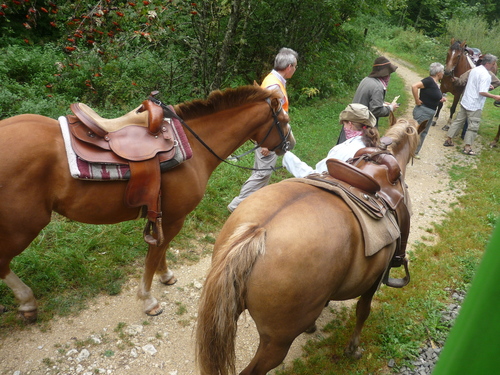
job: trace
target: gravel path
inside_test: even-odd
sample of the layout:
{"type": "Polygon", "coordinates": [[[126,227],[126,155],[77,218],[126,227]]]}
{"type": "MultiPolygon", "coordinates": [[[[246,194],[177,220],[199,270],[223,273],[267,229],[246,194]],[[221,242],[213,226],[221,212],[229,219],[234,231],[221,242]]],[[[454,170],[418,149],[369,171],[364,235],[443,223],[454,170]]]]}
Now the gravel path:
{"type": "MultiPolygon", "coordinates": [[[[180,375],[195,374],[193,329],[196,321],[197,303],[210,259],[206,257],[196,264],[173,269],[179,280],[175,286],[166,287],[155,281],[153,285],[153,292],[161,302],[165,312],[157,317],[147,317],[142,312],[142,305],[135,297],[138,281],[132,278],[119,295],[99,297],[91,302],[89,308],[81,312],[78,316],[54,319],[48,328],[33,327],[15,332],[0,342],[0,374],[18,375],[37,374],[62,374],[66,375],[117,374],[180,375]]],[[[412,226],[409,241],[409,251],[416,240],[431,243],[435,240],[426,230],[432,221],[439,223],[460,191],[450,189],[447,168],[449,158],[462,158],[464,162],[473,162],[450,148],[442,147],[444,133],[441,128],[449,114],[445,109],[437,126],[431,128],[420,154],[421,158],[408,167],[406,178],[413,204],[412,226]]],[[[241,370],[252,358],[258,339],[254,324],[249,316],[243,314],[238,329],[237,356],[237,368],[241,370]]],[[[290,364],[293,359],[301,356],[301,347],[308,340],[322,335],[321,328],[333,318],[332,310],[355,301],[331,302],[318,320],[318,332],[313,335],[302,334],[295,341],[282,367],[290,364]]],[[[412,66],[393,58],[399,68],[396,73],[404,77],[408,91],[411,85],[422,78],[413,73],[412,66]]],[[[411,118],[411,109],[407,116],[411,118]]]]}

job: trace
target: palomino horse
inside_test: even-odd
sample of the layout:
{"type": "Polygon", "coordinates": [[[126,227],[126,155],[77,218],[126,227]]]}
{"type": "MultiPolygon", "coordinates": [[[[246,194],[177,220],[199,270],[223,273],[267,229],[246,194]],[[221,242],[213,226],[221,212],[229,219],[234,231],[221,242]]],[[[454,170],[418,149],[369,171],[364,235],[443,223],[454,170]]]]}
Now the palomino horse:
{"type": "MultiPolygon", "coordinates": [[[[441,81],[441,86],[440,86],[442,93],[449,93],[453,94],[453,102],[450,111],[450,116],[445,127],[450,125],[457,106],[465,87],[454,84],[453,80],[459,78],[464,73],[474,67],[473,63],[468,58],[466,52],[466,42],[461,42],[452,38],[447,54],[446,62],[444,70],[444,75],[441,81]]],[[[442,102],[439,106],[435,116],[435,121],[439,116],[439,114],[442,107],[442,102]]]]}
{"type": "MultiPolygon", "coordinates": [[[[56,120],[38,115],[26,114],[6,119],[0,122],[0,276],[12,290],[20,305],[19,310],[22,316],[29,321],[36,319],[37,305],[32,290],[17,277],[9,266],[12,259],[23,251],[49,222],[53,211],[79,222],[94,224],[111,224],[139,218],[141,209],[128,208],[123,204],[127,181],[98,182],[77,180],[70,176],[61,130],[56,120]]],[[[138,297],[143,301],[144,311],[151,316],[161,313],[159,303],[150,292],[153,276],[158,272],[161,283],[172,284],[176,280],[172,272],[168,269],[165,257],[167,246],[180,230],[186,217],[201,201],[210,175],[221,162],[248,140],[252,139],[263,146],[273,149],[280,155],[284,153],[288,143],[292,148],[295,142],[288,123],[288,115],[282,110],[277,94],[254,86],[245,86],[240,88],[214,92],[206,99],[176,105],[174,109],[196,136],[186,131],[194,156],[175,168],[163,173],[161,185],[164,242],[158,246],[149,245],[145,263],[145,269],[138,291],[138,297]]]]}
{"type": "MultiPolygon", "coordinates": [[[[306,330],[312,329],[326,304],[331,300],[348,300],[360,296],[356,312],[357,320],[356,327],[346,350],[346,354],[359,358],[358,344],[362,327],[369,314],[372,297],[377,289],[396,249],[396,243],[392,242],[369,257],[365,256],[365,245],[360,225],[350,208],[340,197],[318,188],[292,179],[267,186],[248,197],[233,213],[222,228],[215,245],[212,260],[200,301],[196,334],[196,359],[202,375],[226,375],[235,373],[235,343],[238,316],[247,308],[255,322],[261,339],[254,358],[240,374],[249,375],[264,375],[282,362],[295,338],[306,330]]],[[[400,120],[385,134],[394,140],[390,148],[401,168],[403,175],[407,164],[417,147],[418,137],[416,128],[405,120],[400,120]]]]}

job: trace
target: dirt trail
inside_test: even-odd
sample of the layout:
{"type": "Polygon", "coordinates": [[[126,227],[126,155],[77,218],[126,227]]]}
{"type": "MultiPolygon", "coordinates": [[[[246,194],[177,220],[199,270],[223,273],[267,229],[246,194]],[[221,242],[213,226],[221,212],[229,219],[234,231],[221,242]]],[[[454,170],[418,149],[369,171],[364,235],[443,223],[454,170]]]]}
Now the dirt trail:
{"type": "MultiPolygon", "coordinates": [[[[33,374],[121,374],[178,375],[195,374],[193,329],[196,321],[197,305],[205,275],[211,260],[207,256],[195,265],[172,268],[179,280],[175,286],[165,287],[155,280],[153,292],[161,302],[165,312],[157,317],[146,317],[142,312],[142,305],[135,297],[138,280],[132,278],[118,296],[103,296],[92,301],[88,309],[74,317],[53,319],[48,330],[42,331],[36,327],[14,333],[0,342],[0,374],[18,375],[33,374]]],[[[433,241],[432,236],[424,230],[432,223],[440,221],[459,191],[450,190],[447,169],[450,155],[454,158],[466,158],[455,151],[442,146],[444,134],[441,128],[449,115],[448,108],[444,108],[437,126],[431,128],[420,154],[421,158],[408,166],[406,177],[413,204],[412,226],[409,242],[409,251],[416,241],[433,241]]],[[[252,357],[257,345],[258,338],[253,321],[246,313],[240,320],[238,332],[237,355],[237,370],[243,369],[252,357]]],[[[296,339],[282,367],[301,355],[301,348],[308,340],[322,337],[321,328],[333,318],[331,310],[343,305],[339,302],[331,302],[317,321],[319,329],[314,335],[303,334],[296,339]]],[[[422,78],[413,72],[412,66],[389,56],[399,67],[396,73],[404,78],[407,90],[411,91],[410,86],[422,78]]],[[[406,116],[411,118],[412,104],[406,116]]]]}

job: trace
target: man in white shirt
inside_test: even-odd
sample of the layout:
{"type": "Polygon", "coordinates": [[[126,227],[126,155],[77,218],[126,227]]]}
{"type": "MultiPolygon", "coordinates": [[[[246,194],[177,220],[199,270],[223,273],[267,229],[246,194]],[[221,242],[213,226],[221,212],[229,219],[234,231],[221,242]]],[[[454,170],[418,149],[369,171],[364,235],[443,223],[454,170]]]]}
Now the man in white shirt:
{"type": "Polygon", "coordinates": [[[454,146],[452,139],[457,135],[464,125],[466,120],[468,121],[468,128],[464,138],[465,145],[462,153],[468,155],[476,155],[472,148],[472,145],[477,135],[479,128],[483,108],[487,97],[496,100],[500,100],[500,95],[494,95],[487,92],[492,89],[491,82],[491,76],[489,72],[497,69],[497,57],[487,53],[482,60],[482,65],[471,70],[460,104],[460,109],[455,119],[448,130],[444,146],[454,146]]]}

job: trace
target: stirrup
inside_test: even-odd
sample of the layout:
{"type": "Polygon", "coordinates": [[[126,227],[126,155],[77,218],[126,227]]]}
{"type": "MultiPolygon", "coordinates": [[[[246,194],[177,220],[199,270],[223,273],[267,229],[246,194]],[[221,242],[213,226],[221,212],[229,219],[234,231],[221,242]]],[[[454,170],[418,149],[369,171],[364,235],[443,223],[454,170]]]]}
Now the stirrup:
{"type": "Polygon", "coordinates": [[[383,278],[382,282],[386,285],[390,287],[399,288],[401,288],[407,285],[410,281],[410,275],[408,267],[408,262],[407,258],[404,258],[402,262],[403,267],[404,265],[405,273],[405,277],[403,278],[391,278],[389,277],[390,269],[393,267],[389,266],[389,267],[386,271],[383,278]]]}

